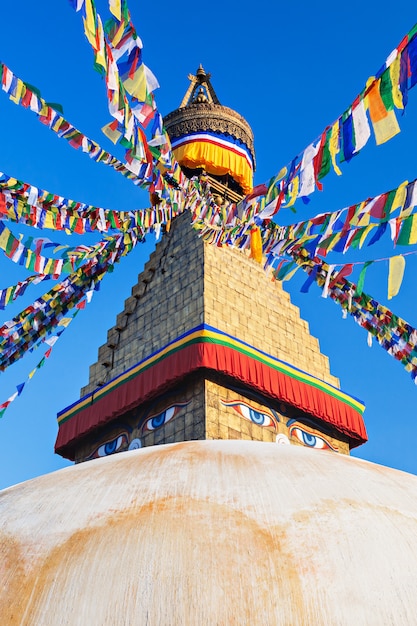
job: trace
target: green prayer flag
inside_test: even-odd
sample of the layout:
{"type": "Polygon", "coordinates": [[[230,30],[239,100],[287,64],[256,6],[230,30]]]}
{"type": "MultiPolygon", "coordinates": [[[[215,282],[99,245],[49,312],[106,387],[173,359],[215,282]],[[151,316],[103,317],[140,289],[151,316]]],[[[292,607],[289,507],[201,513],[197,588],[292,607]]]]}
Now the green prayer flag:
{"type": "Polygon", "coordinates": [[[64,114],[64,110],[62,105],[58,103],[51,102],[47,102],[46,105],[61,113],[63,116],[64,114]]]}
{"type": "Polygon", "coordinates": [[[408,34],[408,41],[410,42],[413,37],[417,34],[417,23],[411,30],[408,34]]]}
{"type": "Polygon", "coordinates": [[[363,290],[364,282],[367,269],[373,262],[374,261],[366,261],[360,273],[356,289],[354,295],[355,296],[359,296],[362,294],[363,290]]]}
{"type": "Polygon", "coordinates": [[[391,74],[388,67],[382,74],[380,79],[379,88],[380,94],[386,109],[389,111],[394,109],[393,91],[393,87],[391,79],[391,74]]]}
{"type": "Polygon", "coordinates": [[[417,243],[417,214],[413,214],[404,220],[403,221],[400,233],[397,241],[397,245],[409,245],[417,243]]]}
{"type": "Polygon", "coordinates": [[[275,278],[280,281],[282,281],[285,277],[296,265],[297,264],[293,261],[290,262],[285,264],[280,268],[280,270],[275,274],[275,278]]]}
{"type": "Polygon", "coordinates": [[[397,192],[397,189],[393,189],[395,190],[391,190],[387,195],[386,193],[386,199],[384,207],[383,220],[387,219],[391,212],[393,203],[397,192]]]}
{"type": "Polygon", "coordinates": [[[317,178],[320,180],[326,176],[329,173],[331,165],[330,143],[331,131],[333,129],[328,129],[322,155],[322,160],[320,169],[318,173],[317,178]]]}

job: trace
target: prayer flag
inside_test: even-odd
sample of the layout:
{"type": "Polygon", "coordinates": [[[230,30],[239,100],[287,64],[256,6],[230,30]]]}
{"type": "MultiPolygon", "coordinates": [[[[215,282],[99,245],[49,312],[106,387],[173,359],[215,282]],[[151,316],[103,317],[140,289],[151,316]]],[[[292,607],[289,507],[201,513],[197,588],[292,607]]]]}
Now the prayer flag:
{"type": "Polygon", "coordinates": [[[379,86],[380,80],[374,80],[370,87],[366,97],[368,103],[371,120],[375,135],[377,146],[387,141],[400,132],[400,129],[394,111],[387,111],[379,91],[379,86]]]}
{"type": "Polygon", "coordinates": [[[391,73],[388,67],[382,74],[380,79],[379,88],[381,97],[384,103],[384,105],[387,111],[393,110],[394,106],[393,91],[393,86],[391,80],[391,73]]]}
{"type": "Polygon", "coordinates": [[[258,226],[251,228],[250,237],[250,258],[252,258],[259,263],[262,263],[262,239],[260,230],[258,226]]]}
{"type": "Polygon", "coordinates": [[[341,175],[342,173],[336,162],[336,156],[340,151],[339,128],[339,119],[333,125],[331,131],[329,146],[330,155],[333,167],[337,175],[341,175]]]}
{"type": "Polygon", "coordinates": [[[354,295],[358,296],[362,295],[365,278],[366,272],[368,268],[373,262],[374,261],[366,261],[360,273],[356,289],[354,295]]]}
{"type": "Polygon", "coordinates": [[[121,21],[121,0],[109,0],[109,8],[111,12],[116,18],[119,21],[121,21]]]}
{"type": "Polygon", "coordinates": [[[114,144],[116,144],[119,140],[122,135],[122,133],[121,132],[117,130],[118,126],[118,121],[117,119],[102,127],[102,131],[110,140],[114,144]]]}
{"type": "Polygon", "coordinates": [[[351,110],[345,115],[343,117],[342,125],[343,147],[343,157],[345,161],[349,162],[355,154],[355,144],[354,129],[352,115],[351,110]]]}
{"type": "Polygon", "coordinates": [[[352,114],[353,124],[355,136],[355,153],[359,152],[366,144],[370,136],[370,129],[366,113],[364,101],[363,99],[359,101],[357,106],[352,109],[352,114]]]}
{"type": "Polygon", "coordinates": [[[400,233],[398,237],[397,244],[400,245],[411,245],[417,243],[417,214],[414,214],[403,220],[403,222],[400,233]]]}
{"type": "Polygon", "coordinates": [[[399,88],[401,55],[397,55],[392,62],[389,67],[390,76],[392,87],[392,97],[394,105],[398,109],[403,109],[404,107],[402,96],[402,94],[399,88]]]}
{"type": "Polygon", "coordinates": [[[400,256],[391,257],[389,260],[388,292],[388,300],[398,294],[403,278],[405,266],[405,260],[403,256],[399,255],[400,256]]]}
{"type": "Polygon", "coordinates": [[[323,287],[322,296],[320,297],[327,298],[328,296],[329,286],[332,273],[334,269],[334,265],[329,265],[328,268],[326,277],[325,282],[323,287]]]}

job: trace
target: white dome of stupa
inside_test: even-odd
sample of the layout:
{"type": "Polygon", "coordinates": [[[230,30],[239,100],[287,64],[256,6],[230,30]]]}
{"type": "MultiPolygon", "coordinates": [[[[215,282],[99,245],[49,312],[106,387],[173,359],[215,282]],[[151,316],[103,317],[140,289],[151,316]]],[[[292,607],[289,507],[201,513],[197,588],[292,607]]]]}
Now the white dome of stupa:
{"type": "Polygon", "coordinates": [[[295,446],[238,440],[234,441],[194,441],[140,449],[77,465],[6,489],[0,495],[1,561],[0,612],[2,624],[105,626],[128,625],[166,626],[241,625],[352,625],[417,624],[417,477],[347,456],[295,446]]]}

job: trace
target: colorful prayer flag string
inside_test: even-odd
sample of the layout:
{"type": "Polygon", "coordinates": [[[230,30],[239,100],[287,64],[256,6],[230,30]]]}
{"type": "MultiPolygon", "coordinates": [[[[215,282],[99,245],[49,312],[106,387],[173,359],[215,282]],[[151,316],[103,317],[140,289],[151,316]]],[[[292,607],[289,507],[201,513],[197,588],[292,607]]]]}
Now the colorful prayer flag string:
{"type": "Polygon", "coordinates": [[[104,163],[120,173],[138,186],[148,186],[152,179],[152,165],[148,163],[142,164],[138,161],[124,164],[118,159],[105,150],[96,142],[90,139],[66,120],[62,114],[51,106],[42,98],[27,84],[13,73],[5,64],[0,62],[0,74],[2,90],[8,95],[10,100],[16,104],[28,108],[37,115],[38,119],[60,137],[64,139],[76,150],[80,149],[95,161],[104,163]]]}
{"type": "Polygon", "coordinates": [[[180,179],[181,184],[176,187],[166,187],[162,196],[154,207],[129,211],[118,211],[97,207],[58,196],[0,172],[0,219],[13,221],[37,228],[59,230],[69,233],[82,234],[95,231],[104,232],[120,231],[127,232],[132,228],[142,230],[143,236],[152,230],[155,225],[161,225],[173,219],[185,210],[186,204],[185,198],[198,192],[193,183],[184,177],[180,179]]]}
{"type": "Polygon", "coordinates": [[[339,176],[341,172],[338,163],[348,162],[361,151],[371,137],[371,126],[378,146],[401,132],[393,109],[404,109],[408,101],[408,91],[417,83],[417,24],[392,52],[376,75],[368,80],[364,89],[340,117],[330,125],[300,154],[296,157],[265,185],[264,194],[267,206],[271,201],[275,202],[271,216],[278,212],[281,206],[293,207],[298,197],[308,201],[308,197],[317,189],[322,190],[321,180],[329,173],[332,167],[339,176]]]}
{"type": "Polygon", "coordinates": [[[2,418],[6,410],[15,399],[20,396],[27,383],[31,380],[38,370],[42,368],[49,357],[50,357],[53,347],[61,336],[64,331],[78,314],[79,310],[76,310],[70,318],[66,318],[67,322],[57,334],[53,336],[45,338],[43,341],[49,346],[45,352],[42,358],[32,371],[30,372],[26,381],[17,385],[16,387],[17,391],[12,394],[7,400],[0,405],[0,418],[2,418]]]}
{"type": "Polygon", "coordinates": [[[346,279],[346,271],[333,271],[333,268],[317,257],[311,258],[306,250],[301,249],[292,253],[293,261],[310,275],[315,282],[321,287],[327,286],[328,295],[341,306],[346,315],[351,315],[357,323],[376,339],[381,346],[392,356],[401,362],[417,384],[417,330],[386,307],[364,292],[359,293],[356,285],[346,279]]]}

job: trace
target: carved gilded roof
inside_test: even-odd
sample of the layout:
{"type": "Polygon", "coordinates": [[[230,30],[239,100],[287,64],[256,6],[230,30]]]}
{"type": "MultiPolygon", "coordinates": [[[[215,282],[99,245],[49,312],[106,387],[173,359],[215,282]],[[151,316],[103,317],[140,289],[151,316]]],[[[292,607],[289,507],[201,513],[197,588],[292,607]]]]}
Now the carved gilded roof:
{"type": "Polygon", "coordinates": [[[189,74],[190,85],[181,103],[180,107],[164,117],[164,125],[171,139],[177,138],[191,133],[211,131],[217,133],[228,134],[241,141],[246,145],[250,152],[255,166],[255,155],[252,129],[245,119],[238,113],[231,108],[221,105],[210,82],[210,74],[206,74],[201,65],[195,76],[189,74]]]}

